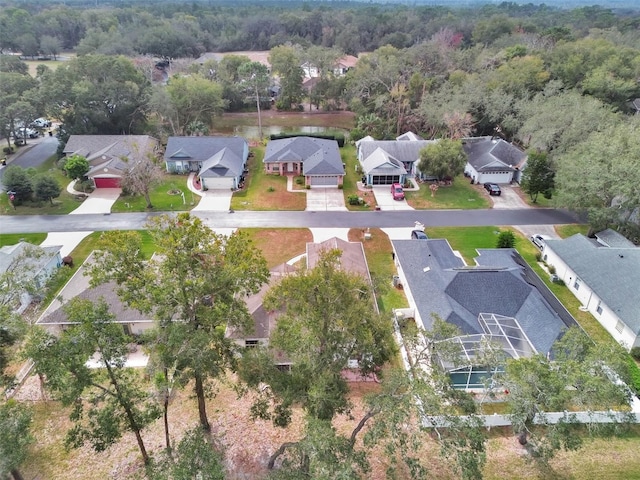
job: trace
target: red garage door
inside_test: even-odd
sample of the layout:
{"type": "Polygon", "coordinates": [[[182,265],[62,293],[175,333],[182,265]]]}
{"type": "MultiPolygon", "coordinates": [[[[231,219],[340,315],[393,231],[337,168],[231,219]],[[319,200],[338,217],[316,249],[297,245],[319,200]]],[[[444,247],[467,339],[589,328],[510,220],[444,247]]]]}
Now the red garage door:
{"type": "Polygon", "coordinates": [[[96,188],[120,188],[120,179],[118,178],[94,178],[95,184],[96,184],[96,188]]]}

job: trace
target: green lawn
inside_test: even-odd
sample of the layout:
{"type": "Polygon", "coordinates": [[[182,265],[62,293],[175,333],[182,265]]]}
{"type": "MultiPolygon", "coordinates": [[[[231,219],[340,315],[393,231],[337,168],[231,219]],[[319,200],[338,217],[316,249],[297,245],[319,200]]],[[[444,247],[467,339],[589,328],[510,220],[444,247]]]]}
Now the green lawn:
{"type": "Polygon", "coordinates": [[[0,213],[6,215],[62,215],[67,214],[75,209],[80,205],[81,201],[77,199],[65,190],[70,181],[61,170],[56,167],[57,156],[53,155],[39,167],[33,170],[34,174],[45,173],[51,174],[56,180],[61,188],[61,193],[59,197],[53,200],[53,206],[50,202],[36,201],[24,202],[22,205],[12,206],[7,195],[2,193],[0,196],[0,213]]]}
{"type": "Polygon", "coordinates": [[[431,196],[430,183],[426,183],[420,184],[420,191],[405,191],[407,201],[414,209],[484,209],[490,207],[490,201],[479,187],[471,185],[468,180],[464,176],[459,175],[450,186],[440,186],[434,196],[431,196]]]}
{"type": "Polygon", "coordinates": [[[287,176],[267,175],[264,171],[263,161],[265,148],[259,147],[250,149],[255,155],[249,159],[248,166],[249,173],[245,177],[245,187],[241,190],[234,192],[230,206],[235,210],[252,210],[256,211],[275,210],[293,211],[306,209],[306,195],[304,191],[298,192],[287,192],[287,176]]]}
{"type": "MultiPolygon", "coordinates": [[[[443,238],[447,239],[453,250],[458,250],[465,260],[468,265],[475,265],[474,258],[478,256],[476,249],[481,248],[496,248],[497,241],[499,233],[504,230],[508,230],[508,228],[501,228],[490,226],[482,227],[437,227],[431,228],[427,227],[425,231],[430,238],[443,238]]],[[[518,232],[513,229],[511,229],[516,235],[516,247],[518,250],[531,246],[534,250],[535,248],[527,239],[522,236],[518,236],[518,232]]]]}
{"type": "Polygon", "coordinates": [[[44,241],[47,236],[47,233],[21,233],[17,234],[0,234],[0,247],[10,245],[15,245],[21,241],[25,241],[32,244],[38,245],[44,241]]]}
{"type": "Polygon", "coordinates": [[[372,210],[375,206],[375,198],[371,190],[365,191],[359,191],[357,187],[357,182],[361,180],[362,175],[357,158],[355,146],[350,144],[345,144],[340,153],[345,167],[346,172],[343,182],[343,189],[345,200],[345,204],[350,211],[363,211],[372,210]],[[349,205],[348,200],[349,195],[353,195],[357,195],[364,200],[365,204],[361,206],[357,205],[349,205]],[[355,170],[358,165],[358,171],[355,170]]]}
{"type": "Polygon", "coordinates": [[[150,195],[153,209],[146,209],[146,201],[142,195],[121,195],[110,210],[114,213],[153,211],[181,211],[190,210],[199,203],[200,197],[191,192],[187,186],[187,182],[188,176],[168,173],[163,175],[163,181],[152,190],[150,195]],[[184,192],[184,201],[182,195],[178,192],[184,192]]]}

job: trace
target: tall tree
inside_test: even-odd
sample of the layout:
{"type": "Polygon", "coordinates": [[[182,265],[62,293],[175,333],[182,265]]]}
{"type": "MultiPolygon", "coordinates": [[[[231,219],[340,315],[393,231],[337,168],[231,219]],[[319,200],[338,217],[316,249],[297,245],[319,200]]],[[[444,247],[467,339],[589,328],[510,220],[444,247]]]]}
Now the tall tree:
{"type": "Polygon", "coordinates": [[[26,405],[19,403],[14,400],[10,400],[0,404],[0,431],[3,433],[0,436],[0,476],[7,479],[9,474],[16,480],[24,480],[19,469],[26,459],[29,445],[33,443],[34,439],[30,431],[32,420],[32,412],[26,405]]]}
{"type": "Polygon", "coordinates": [[[138,155],[137,160],[126,159],[127,164],[122,174],[121,187],[124,190],[132,194],[143,195],[147,204],[148,209],[153,208],[150,197],[150,193],[154,186],[161,182],[163,175],[163,171],[151,153],[143,155],[138,155]]]}
{"type": "Polygon", "coordinates": [[[259,62],[244,62],[238,69],[238,74],[246,86],[251,95],[255,97],[258,118],[259,134],[261,140],[263,138],[260,99],[261,94],[266,96],[266,90],[269,85],[269,79],[267,67],[259,62]]]}
{"type": "Polygon", "coordinates": [[[627,367],[624,350],[618,345],[609,346],[597,345],[581,330],[575,327],[568,330],[561,340],[557,341],[553,348],[554,356],[553,361],[542,355],[514,360],[508,360],[504,374],[500,379],[500,383],[509,394],[505,396],[509,406],[512,425],[522,445],[527,445],[533,455],[545,461],[553,457],[560,449],[575,450],[582,445],[582,436],[575,431],[586,423],[588,432],[612,434],[616,432],[616,428],[600,424],[588,413],[594,411],[612,411],[611,419],[617,429],[624,428],[625,421],[615,420],[611,407],[623,407],[628,403],[630,394],[626,386],[617,381],[615,376],[628,382],[627,367]],[[576,408],[585,413],[568,414],[558,423],[550,423],[547,416],[549,412],[566,412],[576,408]],[[534,420],[545,428],[534,428],[534,420]]]}
{"type": "Polygon", "coordinates": [[[120,286],[119,293],[125,302],[138,309],[153,313],[159,322],[158,328],[165,330],[158,338],[165,339],[167,351],[162,356],[164,364],[178,374],[193,379],[201,426],[208,431],[210,426],[205,405],[209,382],[222,375],[228,367],[234,367],[236,361],[234,342],[224,337],[224,327],[229,324],[243,330],[249,328],[251,321],[244,299],[245,295],[256,292],[269,277],[265,259],[245,235],[239,232],[227,237],[215,234],[197,218],[181,212],[177,217],[162,216],[153,218],[148,227],[157,249],[158,259],[144,263],[139,254],[139,247],[131,237],[125,242],[116,234],[105,234],[104,251],[99,268],[93,269],[94,283],[113,278],[120,286]]]}
{"type": "Polygon", "coordinates": [[[142,438],[142,430],[156,419],[160,412],[150,395],[140,387],[140,381],[136,372],[124,366],[132,339],[125,334],[121,326],[113,321],[114,317],[103,298],[95,304],[90,301],[74,298],[67,303],[64,308],[71,326],[57,338],[40,330],[35,330],[28,340],[25,352],[34,362],[36,371],[46,379],[46,386],[56,394],[64,405],[72,407],[70,418],[75,425],[67,432],[66,445],[77,448],[89,441],[96,452],[103,451],[118,440],[126,430],[134,434],[144,463],[149,463],[150,459],[142,438]],[[99,357],[100,368],[90,368],[86,363],[96,352],[99,357]]]}
{"type": "Polygon", "coordinates": [[[419,170],[425,174],[432,175],[442,178],[448,177],[454,178],[463,172],[467,158],[460,140],[442,139],[435,143],[426,146],[420,152],[420,158],[418,166],[419,170]]]}
{"type": "Polygon", "coordinates": [[[171,78],[166,88],[171,105],[171,125],[175,134],[184,134],[186,128],[192,121],[200,121],[209,126],[214,116],[221,114],[224,104],[222,97],[222,87],[218,84],[200,76],[195,75],[190,77],[181,77],[175,76],[171,78]]]}
{"type": "Polygon", "coordinates": [[[61,188],[56,179],[49,174],[40,174],[34,180],[34,194],[37,199],[50,202],[53,206],[53,199],[59,197],[61,192],[61,188]]]}
{"type": "Polygon", "coordinates": [[[301,64],[300,53],[294,46],[288,45],[281,45],[271,49],[269,56],[269,61],[272,66],[272,70],[279,76],[281,88],[276,105],[280,108],[288,111],[301,102],[303,94],[302,84],[304,73],[301,64]]]}
{"type": "MultiPolygon", "coordinates": [[[[363,277],[340,269],[340,250],[324,252],[314,268],[285,278],[268,293],[265,303],[267,309],[281,311],[275,329],[270,338],[270,350],[253,349],[244,358],[240,376],[252,387],[257,387],[262,381],[270,386],[269,393],[262,396],[253,408],[254,415],[270,419],[278,426],[287,426],[291,419],[291,409],[294,404],[301,405],[307,414],[310,429],[316,419],[318,428],[327,428],[336,414],[349,412],[351,407],[347,394],[348,388],[342,373],[348,366],[350,359],[357,359],[360,371],[364,374],[376,372],[393,354],[395,347],[388,320],[376,312],[371,287],[363,277]],[[283,352],[292,362],[290,374],[275,367],[274,352],[283,352]]],[[[283,452],[299,444],[285,443],[272,457],[270,464],[283,452]]],[[[302,451],[301,461],[304,466],[310,452],[302,451]]]]}
{"type": "Polygon", "coordinates": [[[86,158],[80,155],[75,154],[71,156],[65,161],[64,165],[64,169],[66,172],[68,177],[74,180],[81,179],[86,175],[90,168],[89,164],[86,158]]]}
{"type": "Polygon", "coordinates": [[[555,173],[547,154],[542,152],[530,152],[528,156],[526,167],[523,173],[522,180],[522,185],[523,191],[529,195],[533,203],[537,202],[538,194],[543,193],[547,198],[551,198],[551,194],[555,184],[555,173]]]}

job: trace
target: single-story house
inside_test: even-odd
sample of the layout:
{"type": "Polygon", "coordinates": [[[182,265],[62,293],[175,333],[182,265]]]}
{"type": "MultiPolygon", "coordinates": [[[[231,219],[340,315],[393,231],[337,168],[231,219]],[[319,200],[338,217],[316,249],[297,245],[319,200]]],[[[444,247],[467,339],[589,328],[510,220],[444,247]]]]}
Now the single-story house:
{"type": "Polygon", "coordinates": [[[344,166],[340,154],[338,144],[335,140],[331,140],[312,137],[299,136],[289,138],[273,140],[267,144],[264,159],[265,170],[267,174],[289,175],[303,175],[305,179],[305,185],[312,187],[337,187],[342,184],[345,173],[344,166]]]}
{"type": "Polygon", "coordinates": [[[109,310],[115,317],[114,322],[121,325],[126,334],[138,335],[153,327],[154,321],[150,316],[139,312],[126,306],[117,295],[117,286],[115,282],[110,282],[91,288],[89,284],[89,277],[84,274],[87,268],[93,261],[93,252],[66,284],[56,298],[42,314],[36,323],[52,334],[58,335],[71,324],[63,308],[64,304],[73,298],[78,298],[93,301],[104,299],[109,306],[109,310]]]}
{"type": "Polygon", "coordinates": [[[375,140],[368,136],[356,142],[357,155],[363,174],[365,184],[372,185],[389,185],[395,183],[404,184],[407,178],[415,176],[418,172],[417,167],[420,157],[420,151],[426,146],[436,141],[430,140],[423,140],[411,131],[400,136],[395,140],[387,140],[383,141],[375,140]]]}
{"type": "Polygon", "coordinates": [[[197,172],[204,189],[237,189],[243,180],[249,153],[249,146],[245,139],[240,137],[211,137],[207,136],[185,137],[169,137],[164,156],[165,163],[167,171],[171,173],[180,173],[197,172]]]}
{"type": "Polygon", "coordinates": [[[563,240],[546,239],[542,254],[544,260],[555,268],[555,273],[583,305],[583,309],[590,312],[611,335],[628,349],[640,345],[640,249],[617,232],[609,229],[597,234],[595,239],[591,239],[579,233],[563,240]]]}
{"type": "Polygon", "coordinates": [[[526,165],[527,154],[517,147],[499,138],[488,136],[466,138],[462,139],[464,150],[468,158],[464,171],[465,175],[471,178],[473,183],[480,184],[486,183],[507,184],[514,182],[520,182],[522,172],[526,165]]]}
{"type": "MultiPolygon", "coordinates": [[[[285,263],[271,269],[270,281],[266,284],[262,288],[257,294],[247,297],[246,301],[248,309],[254,320],[254,326],[253,331],[244,333],[232,328],[228,327],[225,335],[235,341],[238,346],[245,347],[268,346],[270,333],[275,329],[279,312],[266,310],[263,305],[263,299],[267,292],[281,281],[283,277],[293,274],[297,271],[295,267],[285,263]]],[[[337,249],[341,251],[340,261],[340,267],[347,271],[359,274],[370,284],[372,283],[362,243],[358,242],[350,242],[334,237],[323,242],[317,243],[306,243],[306,258],[307,268],[314,268],[323,252],[337,249]]],[[[277,365],[285,368],[292,363],[282,352],[276,352],[277,365]]],[[[373,298],[373,303],[377,312],[377,304],[373,298]]],[[[358,364],[349,366],[354,368],[358,364]]]]}
{"type": "Polygon", "coordinates": [[[66,156],[77,155],[83,156],[88,160],[90,167],[87,177],[93,180],[96,188],[119,188],[123,173],[127,166],[146,156],[155,156],[159,150],[159,142],[153,137],[146,135],[71,135],[65,146],[63,152],[66,156]]]}
{"type": "Polygon", "coordinates": [[[0,247],[0,277],[4,284],[0,286],[0,296],[4,298],[2,303],[15,304],[17,313],[21,313],[26,309],[33,299],[32,294],[42,289],[55,270],[62,265],[61,246],[48,246],[42,247],[23,241],[16,244],[0,247]],[[16,292],[12,286],[19,285],[22,291],[16,292]],[[7,295],[16,295],[16,298],[7,298],[7,295]]]}
{"type": "Polygon", "coordinates": [[[500,345],[506,355],[512,358],[526,357],[536,353],[550,354],[552,346],[568,327],[577,325],[574,319],[514,249],[480,249],[475,266],[468,266],[458,254],[454,252],[446,239],[396,240],[391,242],[398,273],[398,282],[402,285],[410,306],[411,315],[419,329],[431,330],[435,318],[439,318],[458,327],[461,333],[456,339],[463,347],[463,353],[467,355],[467,363],[459,367],[446,365],[454,385],[459,388],[481,388],[488,373],[473,362],[473,350],[487,339],[500,345]]]}

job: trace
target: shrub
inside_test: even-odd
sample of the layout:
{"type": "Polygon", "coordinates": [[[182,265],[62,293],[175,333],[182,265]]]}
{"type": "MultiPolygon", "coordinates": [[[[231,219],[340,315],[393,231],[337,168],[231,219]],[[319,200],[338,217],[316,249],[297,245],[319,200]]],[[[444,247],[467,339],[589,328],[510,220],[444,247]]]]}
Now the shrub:
{"type": "Polygon", "coordinates": [[[297,185],[302,185],[304,182],[303,178],[299,177],[297,177],[296,180],[295,179],[297,185]]]}
{"type": "Polygon", "coordinates": [[[311,185],[306,185],[306,189],[311,189],[311,185]]]}
{"type": "Polygon", "coordinates": [[[636,395],[640,394],[640,369],[631,356],[628,356],[628,363],[630,382],[630,388],[634,391],[636,395]]]}
{"type": "Polygon", "coordinates": [[[541,262],[542,260],[542,254],[543,253],[540,252],[536,253],[535,257],[537,262],[541,262]]]}
{"type": "Polygon", "coordinates": [[[356,194],[352,194],[347,196],[347,198],[349,205],[359,205],[360,201],[360,199],[358,195],[356,194]]]}
{"type": "Polygon", "coordinates": [[[630,355],[636,360],[640,361],[640,347],[633,347],[630,352],[630,355]]]}
{"type": "Polygon", "coordinates": [[[515,244],[515,236],[511,230],[501,231],[498,237],[497,244],[497,248],[514,248],[515,244]]]}
{"type": "Polygon", "coordinates": [[[561,286],[565,286],[565,282],[561,279],[557,277],[554,277],[552,280],[553,283],[558,285],[561,286]]]}
{"type": "Polygon", "coordinates": [[[338,187],[338,189],[343,189],[343,187],[344,189],[343,184],[339,184],[338,187]]]}
{"type": "Polygon", "coordinates": [[[275,190],[276,189],[272,186],[269,186],[267,190],[269,192],[274,192],[275,190]]]}
{"type": "Polygon", "coordinates": [[[3,148],[3,151],[5,155],[9,155],[9,154],[13,153],[13,148],[8,146],[3,148]]]}
{"type": "Polygon", "coordinates": [[[555,274],[556,272],[556,268],[552,265],[548,265],[548,270],[550,274],[555,274]]]}

